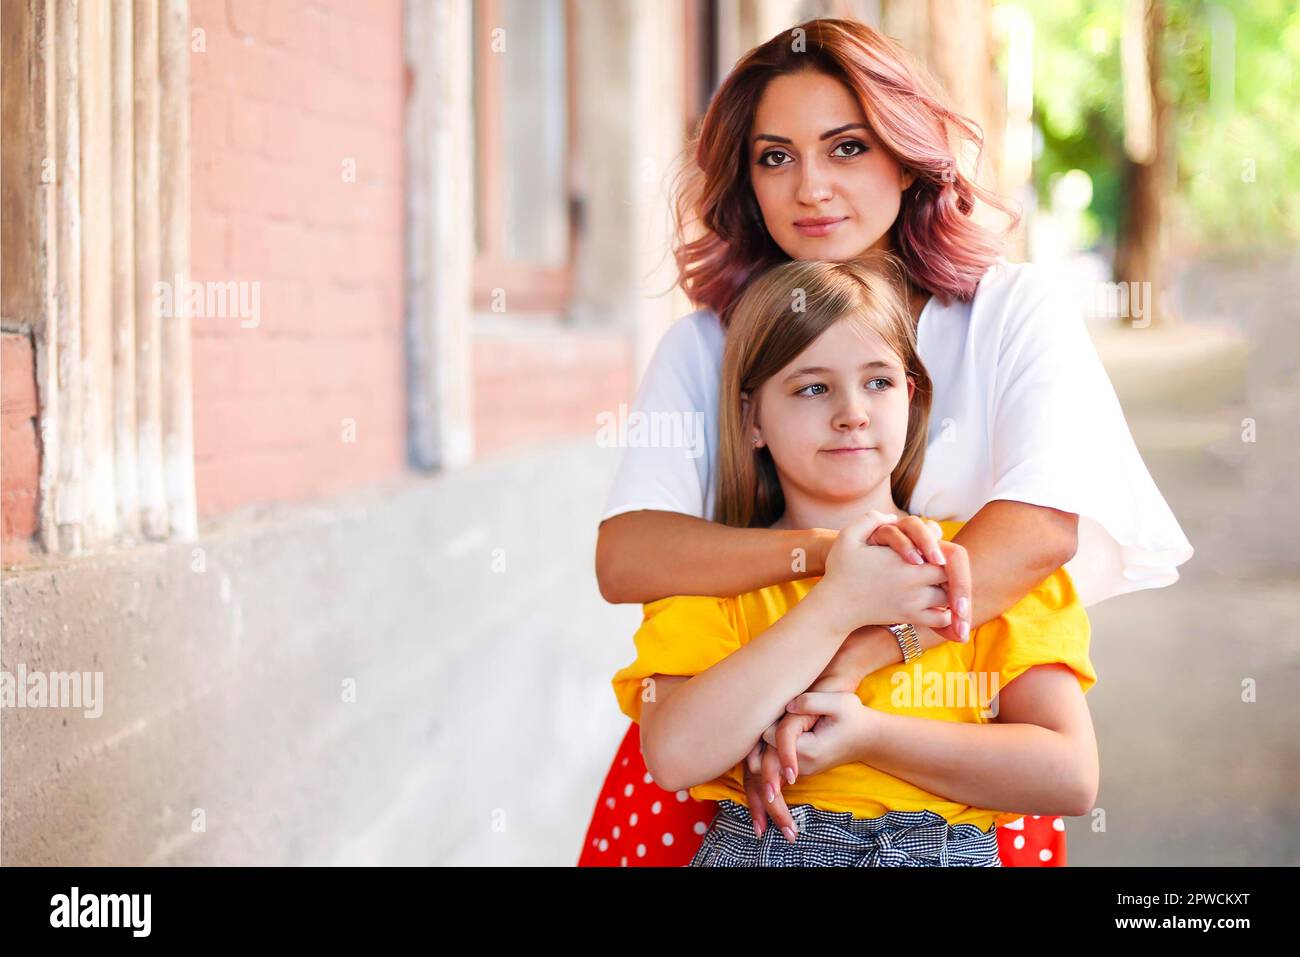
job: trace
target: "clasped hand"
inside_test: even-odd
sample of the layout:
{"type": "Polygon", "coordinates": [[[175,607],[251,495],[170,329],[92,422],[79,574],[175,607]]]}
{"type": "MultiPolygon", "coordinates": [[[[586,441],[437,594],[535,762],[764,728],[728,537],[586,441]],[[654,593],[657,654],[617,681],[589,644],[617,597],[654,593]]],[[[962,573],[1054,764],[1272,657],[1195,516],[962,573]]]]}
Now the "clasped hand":
{"type": "MultiPolygon", "coordinates": [[[[782,794],[783,784],[793,784],[799,774],[810,775],[857,760],[869,746],[874,727],[873,711],[862,703],[855,690],[865,675],[853,675],[839,670],[826,672],[811,689],[787,704],[787,713],[771,725],[745,758],[744,786],[757,836],[762,837],[769,817],[791,843],[796,839],[795,823],[782,794]]],[[[834,572],[841,582],[866,561],[879,564],[880,553],[862,555],[861,544],[890,548],[903,563],[943,565],[947,573],[940,592],[912,589],[911,603],[934,600],[931,605],[901,620],[927,625],[949,640],[965,641],[969,634],[969,568],[963,547],[942,540],[939,525],[912,516],[896,517],[874,513],[842,533],[862,535],[862,541],[837,542],[827,560],[827,578],[834,572]]]]}

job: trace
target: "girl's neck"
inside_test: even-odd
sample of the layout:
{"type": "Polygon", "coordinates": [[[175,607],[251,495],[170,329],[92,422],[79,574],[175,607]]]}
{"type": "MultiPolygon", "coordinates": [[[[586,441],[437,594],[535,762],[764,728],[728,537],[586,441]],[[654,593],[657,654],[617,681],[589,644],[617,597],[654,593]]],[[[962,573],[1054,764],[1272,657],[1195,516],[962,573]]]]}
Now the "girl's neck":
{"type": "Polygon", "coordinates": [[[876,489],[856,500],[831,502],[812,498],[798,493],[791,495],[789,489],[784,489],[786,506],[783,515],[770,527],[780,529],[796,529],[823,528],[840,530],[863,517],[868,512],[873,510],[900,515],[904,514],[893,501],[888,483],[882,483],[876,489]]]}

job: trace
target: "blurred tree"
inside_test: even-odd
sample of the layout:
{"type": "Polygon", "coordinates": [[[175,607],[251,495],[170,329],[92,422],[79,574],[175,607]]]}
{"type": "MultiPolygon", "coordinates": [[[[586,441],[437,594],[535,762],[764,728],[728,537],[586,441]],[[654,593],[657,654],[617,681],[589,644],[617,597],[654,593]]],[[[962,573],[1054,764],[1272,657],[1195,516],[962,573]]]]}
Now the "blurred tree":
{"type": "MultiPolygon", "coordinates": [[[[1169,191],[1163,217],[1172,252],[1185,253],[1208,249],[1256,249],[1265,244],[1300,244],[1300,130],[1300,8],[1293,0],[1160,0],[1162,24],[1154,46],[1160,67],[1155,89],[1168,110],[1169,191]]],[[[1033,177],[1040,201],[1047,203],[1053,178],[1075,167],[1089,173],[1094,186],[1090,215],[1097,247],[1111,252],[1121,241],[1132,184],[1125,147],[1125,102],[1122,59],[1125,0],[1023,0],[1034,21],[1034,111],[1041,144],[1033,177]]]]}
{"type": "Polygon", "coordinates": [[[1114,275],[1119,283],[1148,283],[1143,322],[1159,323],[1167,318],[1163,295],[1164,209],[1171,178],[1170,107],[1163,78],[1164,60],[1161,39],[1165,31],[1164,0],[1125,0],[1121,53],[1124,129],[1124,202],[1118,220],[1114,275]]]}

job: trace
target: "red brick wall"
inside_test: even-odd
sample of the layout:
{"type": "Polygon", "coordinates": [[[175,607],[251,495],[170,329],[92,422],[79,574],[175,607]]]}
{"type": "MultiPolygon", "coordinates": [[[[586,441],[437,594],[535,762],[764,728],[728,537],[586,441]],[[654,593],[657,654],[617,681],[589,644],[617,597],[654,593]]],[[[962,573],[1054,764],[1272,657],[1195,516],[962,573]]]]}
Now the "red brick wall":
{"type": "MultiPolygon", "coordinates": [[[[406,425],[403,312],[403,137],[404,77],[401,0],[191,0],[191,24],[204,48],[191,55],[191,278],[202,283],[258,283],[261,309],[256,328],[244,328],[240,314],[193,319],[194,426],[199,511],[205,517],[256,502],[316,498],[397,474],[404,469],[406,425]],[[347,160],[355,161],[355,182],[344,179],[347,160]]],[[[620,333],[553,331],[475,333],[473,340],[473,425],[479,458],[561,438],[595,434],[595,416],[629,399],[633,388],[629,340],[620,333]]],[[[34,365],[28,338],[4,335],[3,536],[5,558],[21,558],[35,529],[38,470],[34,365]]]]}
{"type": "Polygon", "coordinates": [[[0,428],[4,432],[0,439],[0,515],[3,521],[0,536],[0,562],[18,561],[27,555],[29,543],[37,528],[37,493],[39,474],[39,450],[36,427],[37,404],[34,355],[30,338],[24,335],[6,333],[0,336],[0,428]]]}
{"type": "Polygon", "coordinates": [[[585,435],[596,439],[596,415],[605,410],[616,413],[619,402],[630,402],[633,390],[631,346],[626,334],[569,331],[539,332],[476,334],[472,342],[474,370],[472,386],[473,418],[477,457],[481,458],[555,439],[585,435]]]}
{"type": "Polygon", "coordinates": [[[194,404],[198,506],[204,516],[254,502],[316,497],[398,473],[404,466],[406,424],[403,357],[403,71],[401,0],[192,0],[190,27],[202,29],[207,51],[191,56],[192,200],[192,272],[197,281],[261,283],[260,324],[244,329],[239,316],[194,319],[194,404]],[[345,160],[355,160],[355,182],[345,182],[345,160]],[[346,420],[355,421],[355,442],[344,442],[346,420]]]}

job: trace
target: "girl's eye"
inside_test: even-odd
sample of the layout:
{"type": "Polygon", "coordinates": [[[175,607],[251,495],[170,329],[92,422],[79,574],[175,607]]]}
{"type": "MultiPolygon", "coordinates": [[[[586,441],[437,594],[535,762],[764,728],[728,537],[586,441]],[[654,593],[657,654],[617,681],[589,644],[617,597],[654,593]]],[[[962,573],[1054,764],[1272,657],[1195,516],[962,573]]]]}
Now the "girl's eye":
{"type": "MultiPolygon", "coordinates": [[[[804,387],[795,393],[797,395],[811,395],[807,390],[814,389],[820,389],[825,390],[826,388],[823,384],[815,383],[804,387]]],[[[819,395],[825,393],[816,393],[819,395]]]]}
{"type": "Polygon", "coordinates": [[[842,143],[838,144],[832,154],[832,156],[845,147],[852,147],[853,151],[847,154],[838,154],[842,156],[856,156],[866,152],[867,148],[865,144],[855,140],[849,140],[842,143]]]}
{"type": "Polygon", "coordinates": [[[874,391],[883,391],[892,385],[892,380],[882,377],[870,380],[868,384],[871,385],[877,383],[884,383],[878,389],[874,389],[874,391]]]}

